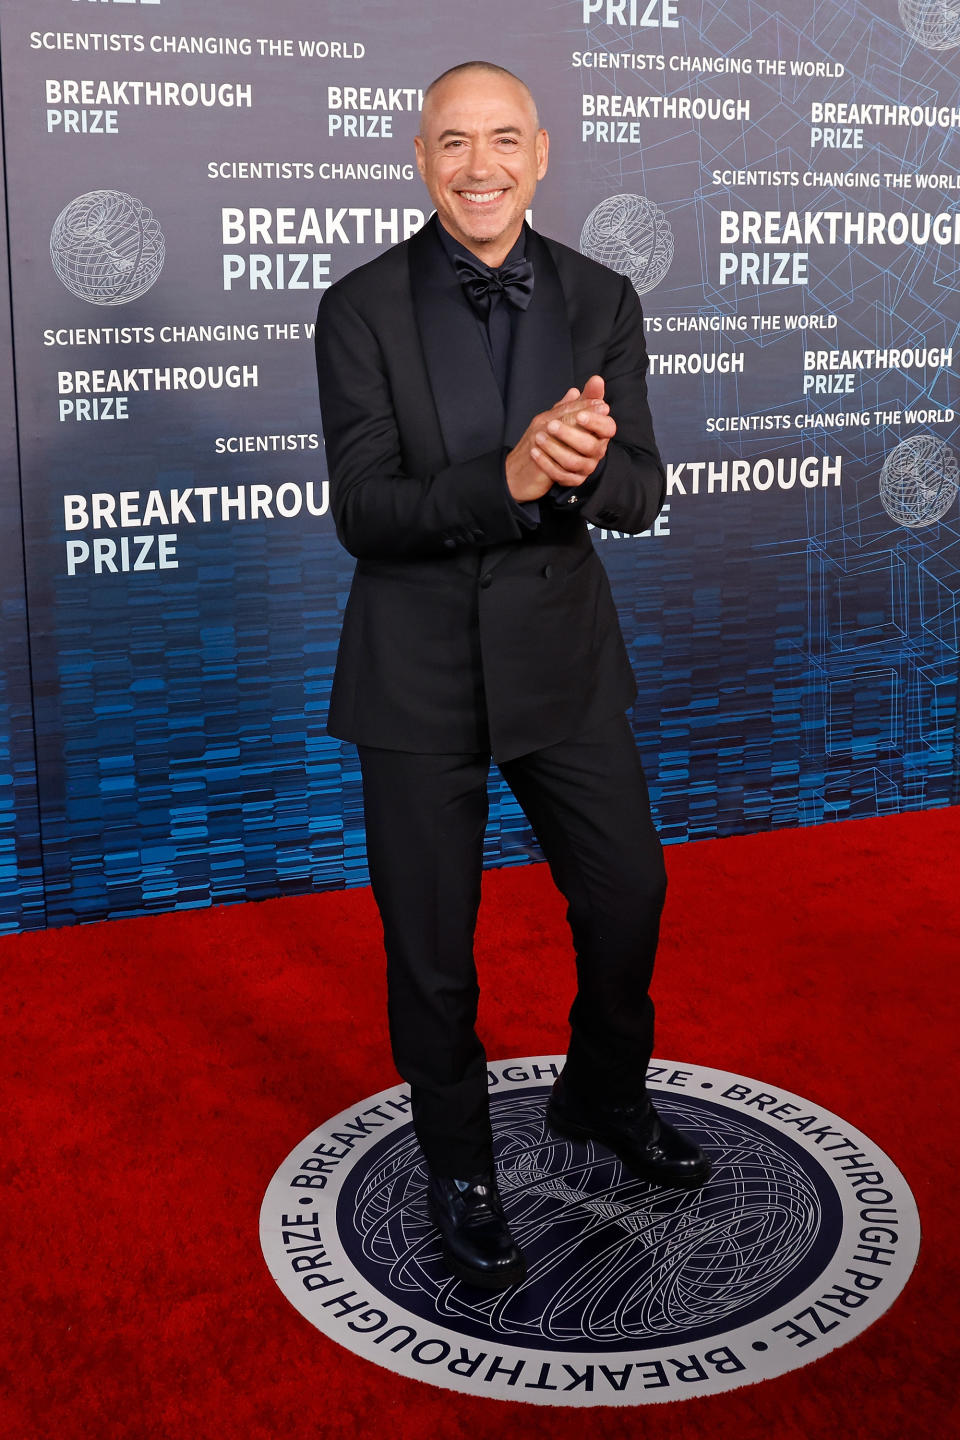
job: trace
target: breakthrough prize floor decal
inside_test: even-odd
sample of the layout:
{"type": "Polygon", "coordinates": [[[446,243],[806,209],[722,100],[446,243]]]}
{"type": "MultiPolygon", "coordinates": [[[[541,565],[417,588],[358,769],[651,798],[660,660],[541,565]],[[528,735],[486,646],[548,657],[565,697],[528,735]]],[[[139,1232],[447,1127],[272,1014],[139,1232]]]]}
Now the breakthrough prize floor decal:
{"type": "Polygon", "coordinates": [[[757,1383],[801,1367],[859,1335],[887,1310],[907,1282],[918,1254],[921,1227],[913,1196],[897,1166],[852,1124],[797,1096],[726,1071],[669,1061],[653,1061],[647,1080],[662,1116],[698,1139],[714,1163],[712,1178],[701,1191],[668,1190],[631,1178],[606,1147],[559,1138],[545,1124],[545,1103],[562,1056],[501,1061],[490,1065],[490,1097],[500,1187],[513,1233],[527,1255],[528,1277],[522,1286],[492,1296],[449,1277],[425,1206],[425,1167],[409,1119],[409,1094],[402,1085],[361,1100],[312,1132],[287,1156],[269,1184],[260,1214],[261,1243],[268,1267],[284,1295],[309,1322],[338,1343],[390,1370],[465,1393],[553,1406],[632,1405],[673,1401],[757,1383]]]}

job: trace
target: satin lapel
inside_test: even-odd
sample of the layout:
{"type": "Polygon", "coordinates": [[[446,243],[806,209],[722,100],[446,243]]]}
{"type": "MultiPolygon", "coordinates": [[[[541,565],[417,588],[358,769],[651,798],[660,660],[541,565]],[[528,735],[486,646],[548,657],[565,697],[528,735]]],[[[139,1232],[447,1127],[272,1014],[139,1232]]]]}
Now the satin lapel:
{"type": "Polygon", "coordinates": [[[535,415],[552,407],[575,382],[572,340],[565,299],[555,264],[547,247],[536,232],[527,229],[526,255],[535,266],[534,292],[529,307],[519,318],[514,337],[507,401],[507,415],[504,443],[511,447],[516,444],[535,415]]]}
{"type": "Polygon", "coordinates": [[[503,401],[472,309],[435,233],[435,219],[410,241],[409,253],[410,276],[416,320],[444,444],[450,463],[470,460],[497,447],[504,425],[503,401]]]}

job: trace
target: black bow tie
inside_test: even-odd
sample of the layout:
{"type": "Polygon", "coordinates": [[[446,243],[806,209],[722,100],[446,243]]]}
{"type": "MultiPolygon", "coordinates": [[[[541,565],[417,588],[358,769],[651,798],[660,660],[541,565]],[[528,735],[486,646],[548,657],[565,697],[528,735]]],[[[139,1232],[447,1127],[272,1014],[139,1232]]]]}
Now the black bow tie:
{"type": "Polygon", "coordinates": [[[519,259],[504,265],[497,269],[492,269],[479,260],[457,254],[452,258],[457,275],[472,306],[481,319],[486,320],[489,316],[492,294],[501,292],[511,304],[523,311],[527,308],[531,300],[534,286],[534,272],[532,263],[525,259],[519,259]]]}

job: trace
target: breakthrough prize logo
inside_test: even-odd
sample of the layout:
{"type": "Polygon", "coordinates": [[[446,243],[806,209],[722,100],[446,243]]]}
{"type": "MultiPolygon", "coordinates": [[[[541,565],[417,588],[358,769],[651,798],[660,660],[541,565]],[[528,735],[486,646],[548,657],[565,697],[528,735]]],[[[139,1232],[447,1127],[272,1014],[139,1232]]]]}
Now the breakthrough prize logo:
{"type": "Polygon", "coordinates": [[[911,528],[921,528],[934,524],[944,516],[955,502],[960,486],[960,464],[955,453],[944,441],[932,435],[922,433],[903,440],[887,457],[882,468],[879,483],[880,499],[889,516],[898,524],[911,528]]]}
{"type": "Polygon", "coordinates": [[[960,0],[898,0],[898,6],[902,22],[908,35],[928,50],[945,50],[960,45],[960,0]]]}
{"type": "Polygon", "coordinates": [[[657,286],[667,274],[674,256],[674,236],[665,212],[644,196],[622,194],[609,197],[598,204],[586,219],[581,232],[580,247],[582,253],[629,278],[638,294],[642,296],[657,286]]]}
{"type": "Polygon", "coordinates": [[[109,306],[125,304],[145,294],[159,278],[165,258],[165,239],[152,211],[133,196],[116,190],[95,190],[73,199],[58,216],[50,237],[51,259],[58,278],[71,293],[88,303],[109,306]]]}
{"type": "Polygon", "coordinates": [[[261,1211],[261,1243],[269,1269],[293,1306],[330,1338],[386,1368],[451,1389],[541,1404],[628,1405],[680,1399],[758,1382],[802,1366],[862,1332],[891,1304],[911,1273],[919,1244],[919,1223],[911,1193],[893,1163],[856,1129],[805,1100],[714,1069],[654,1062],[647,1078],[661,1113],[704,1145],[714,1165],[713,1176],[701,1191],[668,1190],[633,1179],[605,1146],[554,1136],[545,1121],[545,1100],[562,1060],[551,1057],[493,1063],[488,1074],[499,1183],[510,1225],[528,1260],[525,1283],[504,1293],[482,1292],[448,1275],[426,1205],[426,1171],[409,1118],[409,1096],[404,1086],[380,1093],[321,1126],[284,1161],[268,1187],[261,1211]]]}

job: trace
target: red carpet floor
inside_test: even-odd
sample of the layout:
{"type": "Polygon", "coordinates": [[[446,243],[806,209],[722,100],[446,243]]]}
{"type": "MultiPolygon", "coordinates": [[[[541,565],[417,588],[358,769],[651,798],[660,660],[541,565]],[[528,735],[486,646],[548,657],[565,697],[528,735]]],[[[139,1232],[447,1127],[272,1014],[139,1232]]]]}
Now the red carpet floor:
{"type": "MultiPolygon", "coordinates": [[[[319,1121],[396,1080],[387,1054],[377,916],[365,890],[53,931],[3,940],[5,1129],[2,1153],[5,1262],[0,1433],[11,1440],[225,1440],[386,1435],[403,1439],[575,1436],[586,1427],[616,1437],[914,1440],[956,1435],[958,1276],[956,974],[960,953],[960,809],[670,848],[671,890],[655,989],[659,1012],[658,1054],[717,1066],[793,1090],[850,1120],[894,1159],[915,1191],[924,1233],[918,1269],[893,1308],[859,1339],[790,1376],[719,1396],[627,1410],[550,1410],[454,1394],[394,1375],[336,1347],[288,1306],[266,1271],[258,1246],[258,1205],[276,1165],[319,1121]]],[[[489,873],[479,947],[483,983],[482,1030],[491,1057],[562,1051],[573,974],[561,909],[543,866],[489,873]]]]}

